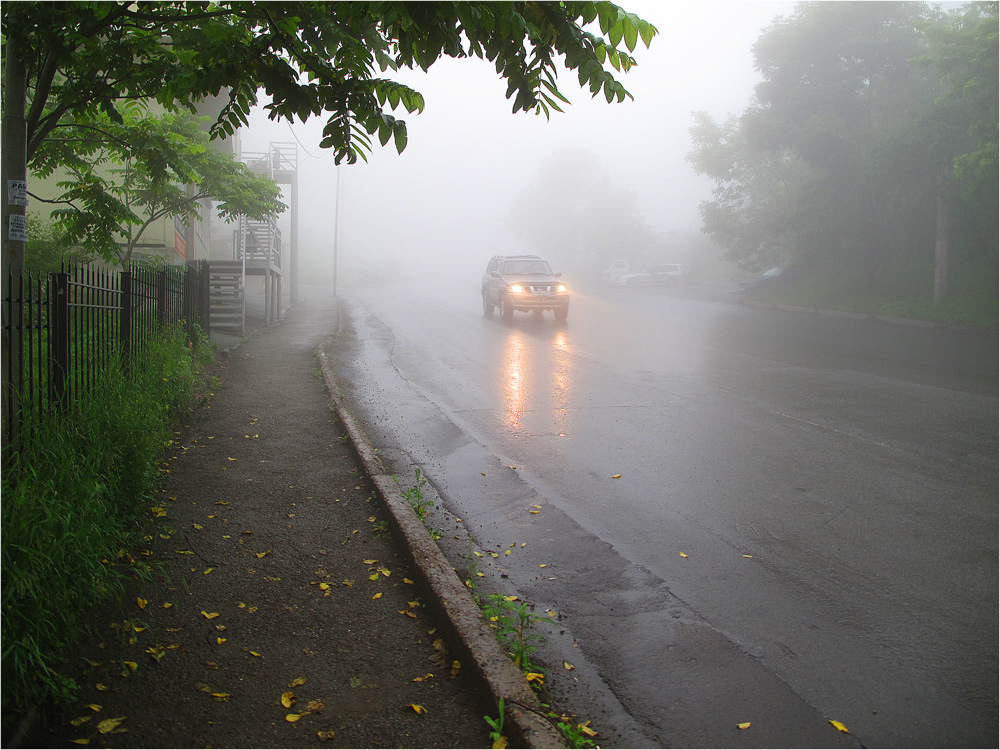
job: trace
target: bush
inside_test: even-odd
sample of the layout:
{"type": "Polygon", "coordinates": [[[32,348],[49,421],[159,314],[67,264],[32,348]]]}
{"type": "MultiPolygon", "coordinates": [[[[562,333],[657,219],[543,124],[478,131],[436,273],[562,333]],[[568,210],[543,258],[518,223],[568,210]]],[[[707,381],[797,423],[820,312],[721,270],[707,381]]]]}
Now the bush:
{"type": "Polygon", "coordinates": [[[2,479],[2,667],[4,720],[33,702],[70,699],[77,686],[59,673],[61,659],[80,632],[87,609],[121,591],[124,580],[142,570],[123,551],[131,542],[158,482],[159,465],[174,423],[204,400],[202,368],[212,352],[204,338],[196,349],[189,346],[179,325],[158,336],[143,355],[133,360],[131,376],[124,376],[120,356],[111,357],[90,394],[56,417],[25,411],[22,433],[26,437],[19,452],[10,454],[2,479]]]}

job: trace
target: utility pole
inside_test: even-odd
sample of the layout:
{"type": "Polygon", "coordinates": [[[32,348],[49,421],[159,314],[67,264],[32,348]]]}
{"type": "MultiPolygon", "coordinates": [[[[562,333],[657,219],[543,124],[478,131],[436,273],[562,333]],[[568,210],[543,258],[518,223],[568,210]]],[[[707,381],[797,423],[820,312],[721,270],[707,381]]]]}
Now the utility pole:
{"type": "MultiPolygon", "coordinates": [[[[3,192],[2,201],[2,223],[0,227],[0,271],[3,298],[11,299],[21,294],[21,276],[24,269],[26,229],[25,223],[26,189],[26,69],[20,54],[20,45],[9,36],[6,40],[6,63],[4,73],[4,90],[0,144],[0,188],[3,192]]],[[[1,346],[4,356],[0,366],[2,371],[3,435],[10,438],[12,444],[18,442],[20,431],[20,409],[19,396],[23,371],[20,359],[22,333],[21,326],[21,304],[3,305],[3,341],[1,346]]],[[[10,24],[17,26],[16,8],[8,9],[10,24]]]]}

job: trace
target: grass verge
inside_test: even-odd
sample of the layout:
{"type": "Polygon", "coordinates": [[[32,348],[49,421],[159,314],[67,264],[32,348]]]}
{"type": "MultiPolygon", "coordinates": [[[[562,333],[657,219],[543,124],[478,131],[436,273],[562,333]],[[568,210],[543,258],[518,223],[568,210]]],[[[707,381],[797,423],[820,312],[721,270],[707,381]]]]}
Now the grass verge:
{"type": "Polygon", "coordinates": [[[78,686],[61,672],[62,659],[82,629],[83,617],[90,607],[120,593],[123,581],[143,571],[124,553],[157,485],[161,459],[173,426],[205,399],[207,383],[203,372],[213,353],[206,338],[191,348],[180,325],[164,331],[132,365],[131,376],[124,376],[120,356],[110,356],[92,392],[58,415],[25,412],[23,434],[28,436],[18,453],[9,456],[2,478],[2,644],[2,703],[4,730],[30,704],[71,700],[78,686]]]}

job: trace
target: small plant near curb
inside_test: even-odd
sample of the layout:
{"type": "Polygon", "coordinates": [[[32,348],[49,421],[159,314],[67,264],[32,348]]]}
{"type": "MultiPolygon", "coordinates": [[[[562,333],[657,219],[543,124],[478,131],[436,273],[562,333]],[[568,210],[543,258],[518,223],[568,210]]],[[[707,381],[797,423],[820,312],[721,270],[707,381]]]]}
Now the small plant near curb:
{"type": "Polygon", "coordinates": [[[571,748],[577,749],[584,748],[591,748],[596,746],[593,740],[586,736],[585,728],[589,728],[589,721],[584,724],[574,724],[569,717],[563,717],[564,720],[557,722],[556,726],[561,732],[566,739],[571,748]]]}
{"type": "Polygon", "coordinates": [[[489,737],[492,742],[491,747],[495,750],[501,750],[507,747],[508,739],[503,733],[503,728],[505,717],[505,707],[504,698],[501,697],[498,702],[498,709],[499,715],[496,720],[487,715],[483,717],[492,730],[489,734],[489,737]]]}
{"type": "Polygon", "coordinates": [[[413,509],[420,521],[424,522],[431,509],[434,507],[434,502],[423,496],[423,487],[427,484],[427,480],[422,474],[421,470],[418,466],[415,470],[415,478],[416,482],[415,486],[405,490],[401,493],[413,509]]]}
{"type": "Polygon", "coordinates": [[[537,649],[536,643],[544,641],[544,636],[529,632],[532,625],[539,622],[553,623],[552,618],[531,612],[527,604],[520,601],[514,601],[501,594],[494,594],[487,597],[482,604],[483,612],[494,627],[498,639],[507,650],[513,662],[526,674],[540,672],[539,668],[530,661],[530,657],[537,649]]]}

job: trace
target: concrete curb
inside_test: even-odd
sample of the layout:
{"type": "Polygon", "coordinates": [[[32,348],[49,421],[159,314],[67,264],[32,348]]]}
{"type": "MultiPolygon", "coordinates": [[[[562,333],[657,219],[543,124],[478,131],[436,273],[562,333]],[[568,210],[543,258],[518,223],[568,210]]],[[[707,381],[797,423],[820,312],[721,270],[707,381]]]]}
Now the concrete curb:
{"type": "Polygon", "coordinates": [[[329,394],[367,472],[378,489],[380,498],[392,517],[394,536],[408,554],[435,601],[435,605],[465,653],[463,664],[471,663],[475,672],[497,703],[503,697],[506,710],[504,731],[513,742],[528,748],[567,748],[566,740],[545,716],[545,711],[523,675],[503,651],[471,595],[400,491],[398,484],[385,470],[375,449],[358,422],[348,410],[337,383],[326,349],[334,339],[329,339],[317,348],[317,357],[329,394]]]}

